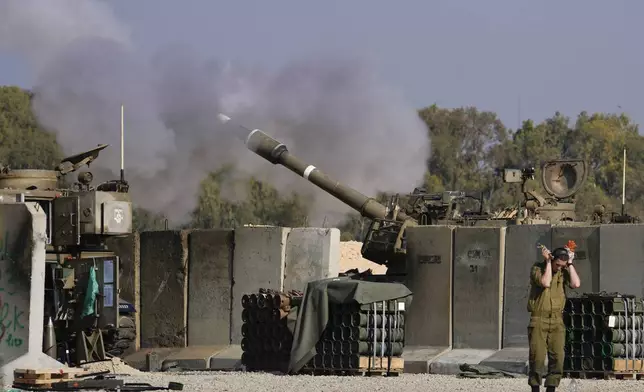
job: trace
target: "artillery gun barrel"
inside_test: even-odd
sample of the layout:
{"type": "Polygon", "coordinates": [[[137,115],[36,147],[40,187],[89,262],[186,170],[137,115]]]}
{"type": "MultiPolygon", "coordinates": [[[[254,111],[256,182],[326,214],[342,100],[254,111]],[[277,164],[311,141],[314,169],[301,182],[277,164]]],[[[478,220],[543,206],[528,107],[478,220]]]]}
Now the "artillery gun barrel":
{"type": "MultiPolygon", "coordinates": [[[[286,146],[258,129],[251,130],[240,125],[234,124],[244,130],[246,147],[250,150],[273,164],[279,164],[294,172],[359,212],[362,216],[373,219],[385,219],[387,215],[387,208],[376,200],[336,181],[314,166],[308,164],[289,152],[286,146]]],[[[413,220],[401,210],[397,215],[396,220],[400,221],[413,220]]],[[[224,124],[231,121],[230,117],[219,113],[219,118],[224,124]]]]}

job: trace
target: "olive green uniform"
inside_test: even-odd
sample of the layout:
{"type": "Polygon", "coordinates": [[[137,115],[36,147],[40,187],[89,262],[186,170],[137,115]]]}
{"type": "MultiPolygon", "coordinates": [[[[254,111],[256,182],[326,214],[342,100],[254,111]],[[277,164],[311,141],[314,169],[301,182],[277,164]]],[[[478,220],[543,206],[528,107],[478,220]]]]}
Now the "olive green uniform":
{"type": "Polygon", "coordinates": [[[532,386],[540,386],[545,372],[545,363],[546,353],[548,357],[548,367],[545,382],[545,387],[558,387],[562,377],[563,371],[565,335],[565,327],[563,321],[563,311],[566,301],[565,286],[569,285],[570,279],[569,272],[561,268],[557,273],[553,271],[551,284],[549,288],[544,288],[540,282],[542,276],[545,271],[546,261],[533,264],[531,272],[531,289],[528,304],[528,310],[531,314],[530,322],[528,327],[529,349],[529,374],[528,383],[532,386]]]}

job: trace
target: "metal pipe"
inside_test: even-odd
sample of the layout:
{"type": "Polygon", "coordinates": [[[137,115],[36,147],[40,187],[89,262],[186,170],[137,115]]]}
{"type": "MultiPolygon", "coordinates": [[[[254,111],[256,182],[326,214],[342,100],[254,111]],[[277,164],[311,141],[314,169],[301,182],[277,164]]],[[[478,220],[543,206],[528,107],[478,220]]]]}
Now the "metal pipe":
{"type": "MultiPolygon", "coordinates": [[[[625,319],[628,320],[628,303],[626,298],[623,298],[624,305],[625,309],[625,319]]],[[[627,367],[628,365],[628,351],[626,351],[626,360],[625,362],[627,367]]],[[[613,348],[612,346],[611,349],[613,348]]]]}
{"type": "Polygon", "coordinates": [[[632,311],[633,311],[632,322],[632,331],[631,329],[632,335],[632,341],[633,353],[632,358],[633,362],[633,366],[631,370],[635,370],[635,356],[637,355],[636,351],[635,340],[636,327],[635,323],[636,319],[635,314],[635,299],[631,297],[631,302],[633,306],[632,311]]]}
{"type": "MultiPolygon", "coordinates": [[[[642,342],[642,340],[644,337],[644,322],[643,322],[641,323],[640,324],[640,333],[639,337],[638,342],[642,342]]],[[[642,306],[643,311],[644,309],[644,298],[640,299],[642,306]]],[[[643,355],[639,358],[644,358],[644,353],[641,354],[643,355]]]]}
{"type": "Polygon", "coordinates": [[[582,342],[593,342],[594,340],[594,331],[591,329],[587,329],[589,330],[584,330],[582,333],[582,342]]]}
{"type": "Polygon", "coordinates": [[[241,299],[241,303],[244,310],[245,309],[249,308],[250,304],[249,303],[249,296],[246,294],[244,294],[241,299]]]}
{"type": "Polygon", "coordinates": [[[583,327],[587,329],[591,329],[593,326],[594,322],[592,314],[591,315],[590,312],[588,314],[584,314],[582,317],[582,323],[583,327]]]}
{"type": "Polygon", "coordinates": [[[585,314],[591,314],[593,311],[593,304],[591,300],[589,299],[584,298],[583,300],[582,298],[582,313],[585,314]]]}

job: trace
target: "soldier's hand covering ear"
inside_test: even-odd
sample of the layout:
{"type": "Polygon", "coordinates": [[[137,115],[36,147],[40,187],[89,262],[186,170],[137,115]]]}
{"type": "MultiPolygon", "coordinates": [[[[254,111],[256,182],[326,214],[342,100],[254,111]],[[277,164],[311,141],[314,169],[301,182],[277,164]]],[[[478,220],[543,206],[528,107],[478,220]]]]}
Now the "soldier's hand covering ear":
{"type": "Polygon", "coordinates": [[[568,252],[568,254],[569,258],[568,263],[572,263],[575,256],[575,253],[572,251],[567,247],[565,248],[568,252]]]}
{"type": "Polygon", "coordinates": [[[551,258],[551,253],[545,246],[543,247],[542,248],[542,254],[545,260],[550,260],[551,258]]]}

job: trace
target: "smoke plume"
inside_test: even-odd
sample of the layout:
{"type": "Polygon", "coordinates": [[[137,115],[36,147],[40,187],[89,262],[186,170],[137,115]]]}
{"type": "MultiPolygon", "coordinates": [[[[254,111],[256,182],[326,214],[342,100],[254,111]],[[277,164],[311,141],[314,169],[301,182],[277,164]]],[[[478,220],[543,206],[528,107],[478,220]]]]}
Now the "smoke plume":
{"type": "Polygon", "coordinates": [[[259,128],[287,145],[290,151],[339,180],[368,195],[383,191],[409,192],[422,177],[429,148],[425,128],[413,108],[406,105],[396,92],[388,89],[366,65],[356,59],[318,58],[295,61],[276,72],[269,72],[204,57],[197,51],[184,47],[169,47],[147,58],[130,39],[129,32],[103,3],[89,0],[75,1],[4,0],[0,5],[0,48],[17,53],[29,61],[36,75],[34,109],[41,124],[56,133],[66,153],[77,153],[101,143],[112,144],[93,165],[110,170],[116,179],[119,168],[120,106],[125,105],[125,169],[134,201],[139,206],[167,214],[174,223],[184,221],[195,206],[199,183],[207,173],[229,163],[270,183],[283,191],[297,191],[315,194],[314,219],[318,225],[325,216],[328,223],[337,223],[348,208],[284,168],[270,164],[246,149],[242,142],[217,120],[217,113],[222,112],[249,128],[259,128]]]}

